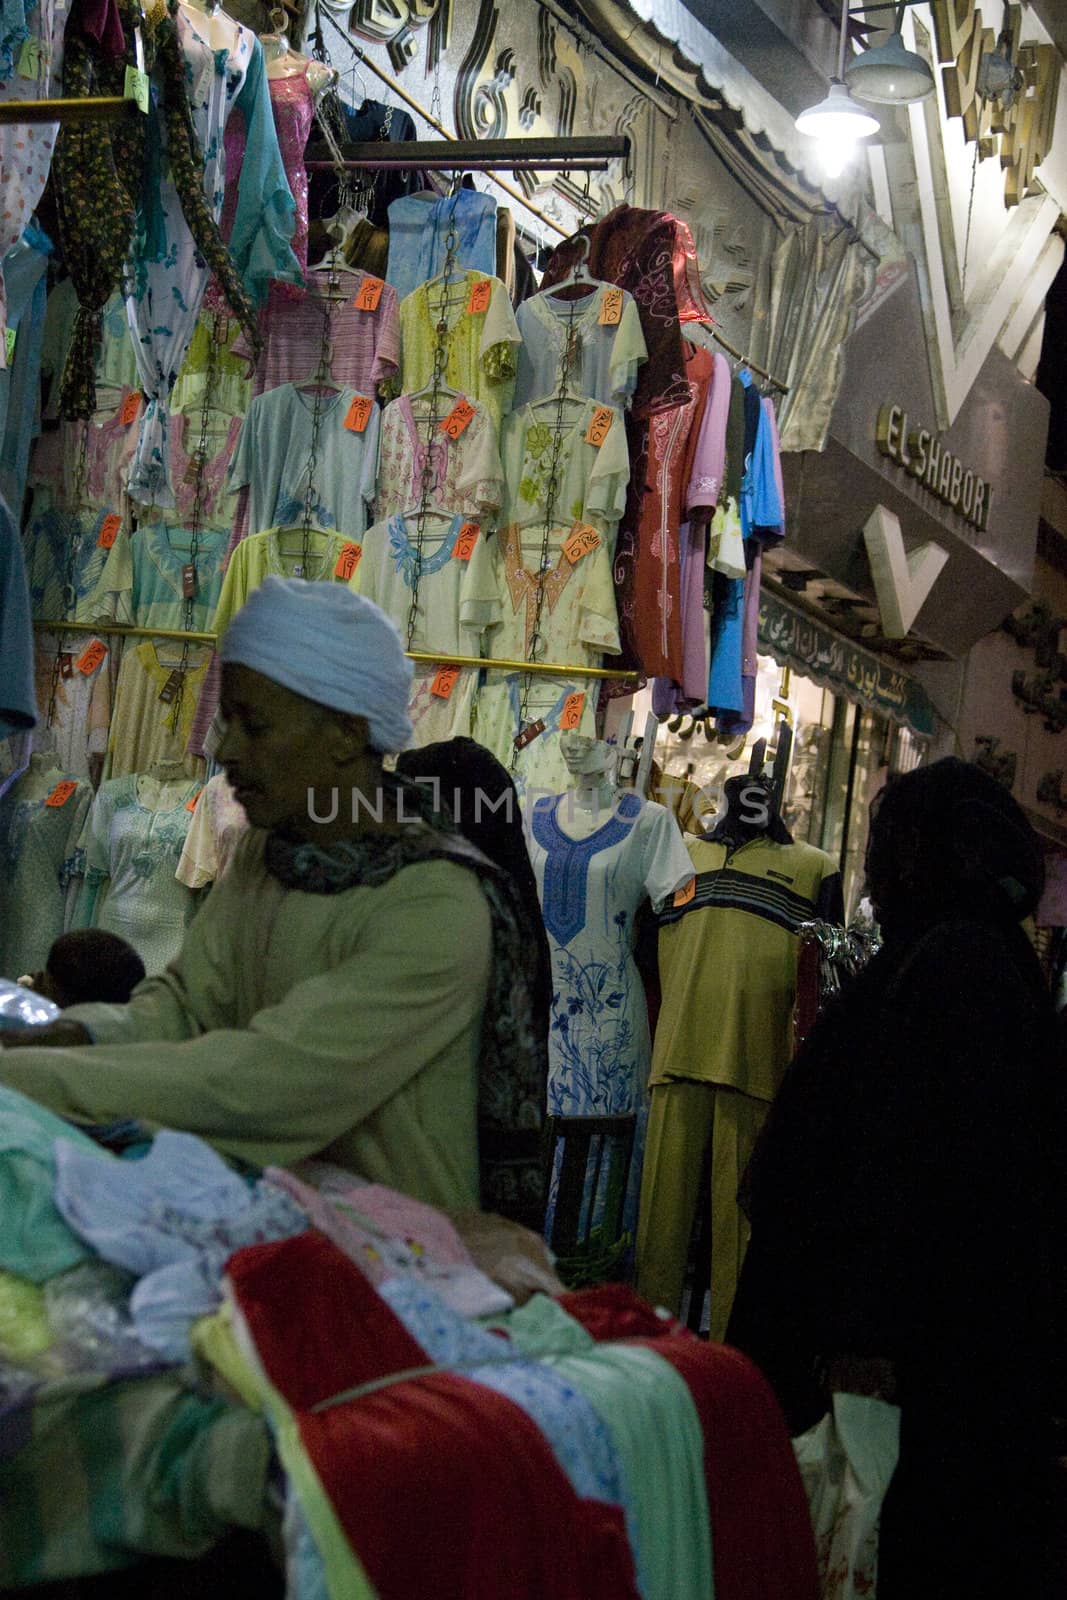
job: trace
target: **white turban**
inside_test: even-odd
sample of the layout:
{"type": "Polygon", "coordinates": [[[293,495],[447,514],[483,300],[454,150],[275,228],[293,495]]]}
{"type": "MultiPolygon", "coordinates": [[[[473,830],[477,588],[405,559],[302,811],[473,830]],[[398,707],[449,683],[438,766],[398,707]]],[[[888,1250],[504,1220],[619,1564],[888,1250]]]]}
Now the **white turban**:
{"type": "Polygon", "coordinates": [[[242,665],[320,705],[366,718],[372,746],[381,753],[397,752],[409,746],[413,732],[407,709],[413,672],[396,627],[380,608],[340,583],[285,579],[271,575],[256,589],[228,626],[219,648],[222,662],[242,665]]]}

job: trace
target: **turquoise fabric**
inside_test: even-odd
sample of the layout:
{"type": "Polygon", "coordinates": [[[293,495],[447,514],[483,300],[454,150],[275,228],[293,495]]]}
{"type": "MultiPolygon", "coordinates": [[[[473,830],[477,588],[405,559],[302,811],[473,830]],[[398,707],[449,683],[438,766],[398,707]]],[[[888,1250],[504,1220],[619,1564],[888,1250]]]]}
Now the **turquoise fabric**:
{"type": "Polygon", "coordinates": [[[256,42],[242,88],[233,106],[244,115],[248,138],[240,165],[237,207],[228,248],[252,302],[258,308],[266,302],[271,280],[301,285],[305,280],[291,245],[295,224],[295,204],[287,179],[276,132],[262,47],[256,42]]]}
{"type": "Polygon", "coordinates": [[[495,1322],[524,1354],[550,1365],[586,1398],[609,1432],[625,1482],[628,1533],[634,1553],[640,1591],[645,1600],[714,1600],[710,1519],[706,1495],[703,1432],[685,1379],[650,1348],[622,1343],[595,1343],[589,1334],[553,1300],[537,1294],[524,1307],[495,1322]]]}
{"type": "Polygon", "coordinates": [[[73,1126],[14,1090],[0,1085],[0,1268],[38,1284],[94,1255],[92,1251],[79,1240],[60,1215],[53,1201],[55,1170],[54,1144],[59,1137],[104,1159],[113,1160],[73,1126]]]}

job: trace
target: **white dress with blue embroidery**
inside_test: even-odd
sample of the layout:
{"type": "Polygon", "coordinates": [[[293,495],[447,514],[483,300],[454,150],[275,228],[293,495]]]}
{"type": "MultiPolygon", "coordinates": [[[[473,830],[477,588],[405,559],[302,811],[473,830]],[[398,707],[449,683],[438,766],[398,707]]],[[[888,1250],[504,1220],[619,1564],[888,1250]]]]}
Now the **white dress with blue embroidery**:
{"type": "Polygon", "coordinates": [[[560,823],[572,796],[567,793],[537,800],[532,810],[530,856],[536,874],[552,959],[552,992],[549,1046],[548,1110],[551,1115],[612,1116],[639,1113],[625,1226],[635,1221],[651,1048],[645,992],[633,955],[635,917],[645,898],[658,907],[693,877],[692,863],[675,819],[665,807],[624,790],[601,824],[585,838],[573,838],[560,823]]]}

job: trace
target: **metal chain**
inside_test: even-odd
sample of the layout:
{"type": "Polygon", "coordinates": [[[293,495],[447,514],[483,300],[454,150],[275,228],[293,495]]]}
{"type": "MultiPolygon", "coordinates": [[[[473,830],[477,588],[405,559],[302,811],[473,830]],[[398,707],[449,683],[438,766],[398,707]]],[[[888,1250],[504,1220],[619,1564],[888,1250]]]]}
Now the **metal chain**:
{"type": "MultiPolygon", "coordinates": [[[[524,654],[525,660],[538,661],[545,642],[541,630],[545,599],[545,587],[549,569],[552,535],[555,530],[555,516],[560,490],[560,467],[566,431],[565,414],[569,393],[570,368],[577,349],[575,324],[578,306],[576,301],[568,316],[567,332],[561,346],[559,381],[556,398],[556,414],[545,498],[541,548],[538,568],[534,623],[524,654]]],[[[518,721],[520,733],[527,727],[530,697],[533,689],[534,674],[523,674],[518,721]]],[[[520,749],[513,743],[510,756],[511,771],[515,770],[520,749]]]]}
{"type": "Polygon", "coordinates": [[[301,530],[302,534],[301,577],[307,578],[311,554],[312,514],[321,430],[324,417],[322,391],[332,380],[333,345],[332,334],[332,307],[339,292],[340,280],[335,251],[330,254],[329,276],[326,293],[322,297],[322,325],[318,366],[314,377],[315,395],[307,467],[301,530]]]}
{"type": "MultiPolygon", "coordinates": [[[[84,517],[88,514],[85,492],[88,470],[88,451],[90,419],[86,418],[81,423],[81,436],[76,458],[70,504],[71,508],[64,519],[70,522],[70,535],[66,538],[62,575],[63,615],[66,620],[73,620],[77,604],[74,575],[85,535],[84,517]]],[[[67,653],[63,648],[63,635],[59,633],[51,670],[46,718],[46,727],[52,727],[55,721],[62,670],[62,657],[67,653]]]]}
{"type": "MultiPolygon", "coordinates": [[[[419,592],[422,572],[426,522],[430,512],[435,473],[433,455],[441,420],[441,394],[447,367],[452,329],[448,320],[448,293],[458,256],[459,242],[453,214],[450,220],[445,242],[445,260],[442,274],[441,303],[434,331],[435,336],[429,410],[423,447],[423,460],[420,477],[420,497],[416,520],[415,558],[412,580],[412,598],[408,614],[406,647],[412,649],[418,620],[419,592]]],[[[429,310],[429,290],[427,304],[429,310]]]]}

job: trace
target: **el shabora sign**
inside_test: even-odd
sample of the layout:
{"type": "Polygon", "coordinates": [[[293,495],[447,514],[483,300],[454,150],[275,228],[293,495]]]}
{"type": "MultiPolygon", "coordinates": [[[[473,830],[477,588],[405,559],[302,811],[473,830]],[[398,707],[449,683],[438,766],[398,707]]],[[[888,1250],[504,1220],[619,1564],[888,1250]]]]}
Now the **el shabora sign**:
{"type": "Polygon", "coordinates": [[[984,532],[988,527],[993,498],[993,486],[952,453],[937,434],[926,428],[910,428],[907,412],[899,404],[885,403],[879,411],[876,432],[876,441],[880,451],[918,481],[930,493],[947,505],[977,530],[984,532]]]}

